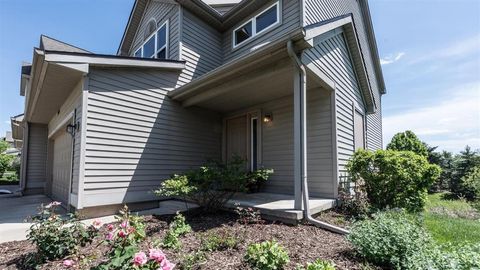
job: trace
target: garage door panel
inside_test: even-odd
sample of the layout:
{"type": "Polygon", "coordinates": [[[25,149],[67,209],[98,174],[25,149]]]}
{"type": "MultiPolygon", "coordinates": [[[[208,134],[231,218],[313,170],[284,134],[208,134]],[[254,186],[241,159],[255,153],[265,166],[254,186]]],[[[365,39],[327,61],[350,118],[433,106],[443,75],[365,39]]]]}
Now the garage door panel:
{"type": "Polygon", "coordinates": [[[71,167],[72,161],[72,139],[71,135],[65,132],[63,132],[54,138],[53,156],[52,183],[52,196],[55,200],[60,201],[66,205],[68,204],[68,200],[70,192],[71,167]]]}

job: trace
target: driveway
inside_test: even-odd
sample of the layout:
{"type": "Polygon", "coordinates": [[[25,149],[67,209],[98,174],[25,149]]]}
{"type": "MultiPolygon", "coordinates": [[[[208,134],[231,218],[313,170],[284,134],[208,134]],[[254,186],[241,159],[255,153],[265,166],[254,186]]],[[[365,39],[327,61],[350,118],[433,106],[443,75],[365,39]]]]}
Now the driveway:
{"type": "Polygon", "coordinates": [[[30,226],[30,223],[26,223],[25,221],[27,217],[32,216],[36,214],[40,205],[42,204],[47,204],[52,201],[47,197],[43,195],[35,195],[19,197],[15,196],[3,195],[0,198],[0,243],[16,240],[22,240],[26,239],[26,232],[30,226]]]}
{"type": "MultiPolygon", "coordinates": [[[[26,239],[27,232],[32,223],[25,222],[27,218],[36,214],[41,204],[48,204],[52,200],[44,195],[15,196],[13,195],[0,195],[0,243],[12,241],[18,241],[26,239]]],[[[169,200],[159,202],[159,208],[140,211],[134,213],[141,215],[159,215],[174,214],[178,211],[185,211],[185,206],[184,202],[173,200],[169,200]]],[[[95,219],[105,223],[110,223],[115,221],[114,215],[110,215],[98,218],[82,220],[83,224],[90,225],[95,219]]],[[[189,203],[189,208],[191,209],[199,206],[189,203]]]]}

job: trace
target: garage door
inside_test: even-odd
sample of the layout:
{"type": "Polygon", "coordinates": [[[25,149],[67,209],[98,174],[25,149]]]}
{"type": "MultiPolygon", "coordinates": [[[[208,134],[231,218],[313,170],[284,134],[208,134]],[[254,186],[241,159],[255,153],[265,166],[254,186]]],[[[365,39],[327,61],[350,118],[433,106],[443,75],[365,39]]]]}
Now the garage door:
{"type": "Polygon", "coordinates": [[[68,201],[70,190],[71,167],[72,159],[72,136],[63,131],[54,138],[53,157],[52,180],[52,197],[56,200],[62,202],[64,206],[68,206],[68,201]]]}

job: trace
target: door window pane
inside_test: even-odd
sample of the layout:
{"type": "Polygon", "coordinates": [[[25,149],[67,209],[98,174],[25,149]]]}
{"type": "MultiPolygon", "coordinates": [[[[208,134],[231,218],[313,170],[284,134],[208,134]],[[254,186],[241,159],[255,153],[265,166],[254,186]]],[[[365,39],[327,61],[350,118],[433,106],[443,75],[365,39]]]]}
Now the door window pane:
{"type": "Polygon", "coordinates": [[[252,23],[251,21],[249,22],[237,30],[235,32],[235,45],[237,45],[243,42],[252,36],[252,23]]]}
{"type": "Polygon", "coordinates": [[[252,131],[251,138],[251,171],[255,171],[257,169],[257,165],[258,147],[258,138],[257,133],[258,135],[257,128],[258,118],[253,118],[251,122],[252,126],[251,127],[251,133],[252,131]]]}
{"type": "Polygon", "coordinates": [[[166,59],[166,48],[163,49],[157,52],[156,57],[158,59],[166,59]]]}
{"type": "Polygon", "coordinates": [[[268,27],[276,23],[277,21],[277,5],[275,5],[260,15],[256,18],[256,32],[258,33],[262,31],[268,27]]]}

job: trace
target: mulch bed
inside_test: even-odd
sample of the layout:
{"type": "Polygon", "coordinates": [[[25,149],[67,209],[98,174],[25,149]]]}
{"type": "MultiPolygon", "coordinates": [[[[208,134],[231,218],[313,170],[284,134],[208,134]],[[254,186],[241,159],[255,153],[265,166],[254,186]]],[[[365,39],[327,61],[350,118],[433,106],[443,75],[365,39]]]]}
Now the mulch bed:
{"type": "MultiPolygon", "coordinates": [[[[250,269],[243,259],[248,244],[261,241],[275,239],[288,251],[291,262],[285,269],[295,269],[296,265],[311,262],[318,258],[329,260],[335,263],[337,269],[362,269],[363,263],[354,257],[352,248],[343,236],[313,226],[305,225],[291,226],[279,223],[267,222],[260,224],[251,224],[245,225],[237,223],[237,216],[230,213],[222,212],[207,214],[196,211],[192,211],[185,215],[194,232],[181,237],[182,249],[177,251],[163,249],[167,256],[173,263],[179,264],[186,255],[192,254],[200,248],[202,235],[216,233],[220,234],[225,232],[231,235],[236,235],[241,240],[237,248],[229,250],[211,252],[207,253],[207,261],[193,269],[250,269]]],[[[29,253],[33,253],[36,248],[28,241],[17,241],[0,244],[0,269],[27,269],[23,265],[29,253]]],[[[148,238],[140,245],[145,251],[150,246],[162,240],[173,216],[146,216],[148,238]]],[[[99,243],[96,239],[93,244],[81,249],[81,265],[76,269],[88,269],[99,264],[104,259],[103,255],[107,248],[99,243]]],[[[61,261],[54,261],[42,265],[37,269],[64,269],[61,261]]]]}

